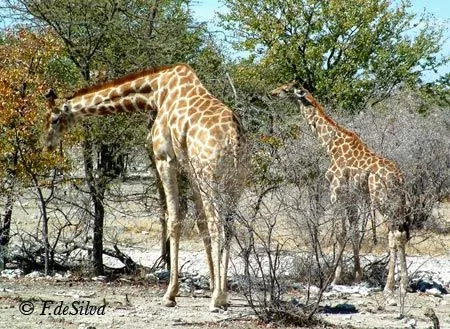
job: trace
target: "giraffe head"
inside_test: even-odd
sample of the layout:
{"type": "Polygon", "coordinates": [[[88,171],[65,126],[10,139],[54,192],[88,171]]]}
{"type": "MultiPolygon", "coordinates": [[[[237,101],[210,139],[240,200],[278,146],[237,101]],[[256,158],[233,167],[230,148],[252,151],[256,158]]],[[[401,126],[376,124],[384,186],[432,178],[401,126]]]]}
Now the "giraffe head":
{"type": "Polygon", "coordinates": [[[270,92],[271,97],[282,98],[295,97],[296,95],[296,91],[299,90],[298,87],[299,85],[296,80],[294,80],[290,82],[279,86],[270,92]]]}
{"type": "Polygon", "coordinates": [[[57,104],[57,96],[53,89],[49,89],[45,95],[48,105],[48,109],[46,115],[46,133],[45,144],[46,148],[50,151],[54,150],[58,144],[62,135],[70,126],[73,120],[73,114],[71,113],[70,106],[67,102],[61,104],[57,104]]]}
{"type": "Polygon", "coordinates": [[[303,105],[303,108],[307,115],[315,113],[315,103],[317,103],[309,91],[306,89],[299,83],[295,79],[293,81],[283,85],[279,86],[270,92],[270,96],[278,98],[290,98],[296,100],[303,105]],[[310,114],[308,110],[310,110],[310,114]]]}

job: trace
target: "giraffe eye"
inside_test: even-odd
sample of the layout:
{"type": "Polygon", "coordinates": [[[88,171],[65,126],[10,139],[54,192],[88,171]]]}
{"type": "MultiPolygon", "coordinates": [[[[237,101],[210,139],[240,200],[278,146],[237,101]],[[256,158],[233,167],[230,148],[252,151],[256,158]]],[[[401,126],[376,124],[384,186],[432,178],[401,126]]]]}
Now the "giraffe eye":
{"type": "Polygon", "coordinates": [[[54,125],[59,123],[60,121],[60,116],[56,116],[58,117],[54,117],[51,121],[51,124],[54,125]]]}

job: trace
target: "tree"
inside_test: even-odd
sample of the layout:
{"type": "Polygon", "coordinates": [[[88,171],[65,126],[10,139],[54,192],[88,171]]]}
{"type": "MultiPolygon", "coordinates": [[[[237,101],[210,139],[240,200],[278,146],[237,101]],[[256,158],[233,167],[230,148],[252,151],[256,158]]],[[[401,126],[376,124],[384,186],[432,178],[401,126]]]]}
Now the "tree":
{"type": "MultiPolygon", "coordinates": [[[[54,72],[52,68],[61,59],[61,47],[54,35],[49,30],[33,31],[22,29],[6,31],[2,36],[2,42],[0,46],[0,74],[2,78],[0,82],[0,178],[1,189],[0,196],[6,198],[5,206],[0,229],[0,248],[4,248],[8,245],[10,238],[10,232],[14,202],[19,195],[24,192],[26,187],[32,187],[39,196],[38,200],[42,218],[42,226],[41,231],[46,274],[50,271],[52,266],[49,253],[48,222],[46,212],[46,205],[48,198],[44,197],[42,186],[47,178],[47,173],[57,165],[62,170],[61,160],[58,156],[43,152],[40,142],[40,135],[43,128],[43,115],[45,107],[42,96],[46,87],[47,74],[54,72]]],[[[55,77],[51,78],[56,81],[55,77]]]]}
{"type": "MultiPolygon", "coordinates": [[[[28,0],[4,0],[9,16],[28,22],[32,25],[44,25],[50,27],[59,37],[70,60],[77,69],[83,85],[93,83],[97,72],[104,79],[110,79],[122,74],[141,69],[145,67],[179,61],[188,62],[201,50],[203,42],[204,26],[193,24],[189,9],[189,1],[177,0],[150,1],[139,0],[129,1],[121,0],[117,1],[109,0],[90,1],[84,0],[70,2],[59,0],[44,1],[28,0]]],[[[93,267],[96,274],[103,274],[103,225],[105,213],[104,200],[108,184],[116,177],[110,169],[114,167],[111,162],[136,143],[145,144],[145,135],[135,129],[136,123],[124,123],[123,117],[89,120],[84,123],[83,154],[86,182],[93,206],[94,221],[93,244],[93,267]]],[[[134,117],[141,124],[148,121],[148,114],[134,117]]],[[[165,205],[165,199],[160,203],[165,205]]]]}
{"type": "Polygon", "coordinates": [[[421,111],[429,110],[432,105],[438,106],[442,108],[448,108],[450,104],[450,73],[447,73],[439,78],[437,81],[423,84],[420,89],[421,95],[424,101],[421,107],[421,111]]]}
{"type": "Polygon", "coordinates": [[[250,63],[257,67],[270,82],[298,79],[324,102],[354,111],[369,102],[373,103],[385,98],[402,85],[415,86],[420,82],[421,73],[432,70],[448,62],[449,57],[438,57],[443,39],[443,28],[433,23],[432,17],[424,15],[419,17],[409,12],[411,5],[409,1],[402,1],[397,5],[387,0],[334,0],[330,1],[316,0],[249,0],[223,0],[229,10],[220,16],[223,26],[231,31],[235,31],[236,40],[234,44],[237,50],[251,51],[250,63]]]}

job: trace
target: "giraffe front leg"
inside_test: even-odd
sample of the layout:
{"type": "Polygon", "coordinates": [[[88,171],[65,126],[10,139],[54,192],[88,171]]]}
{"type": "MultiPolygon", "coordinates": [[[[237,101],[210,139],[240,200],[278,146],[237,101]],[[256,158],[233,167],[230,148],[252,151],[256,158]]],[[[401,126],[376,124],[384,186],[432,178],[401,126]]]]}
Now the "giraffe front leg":
{"type": "Polygon", "coordinates": [[[347,235],[346,222],[345,218],[341,217],[341,225],[340,232],[336,232],[336,238],[338,245],[338,257],[334,277],[332,284],[334,285],[338,285],[342,284],[342,278],[344,267],[344,259],[343,261],[346,243],[347,235]]]}
{"type": "Polygon", "coordinates": [[[345,208],[344,206],[340,173],[333,164],[327,171],[326,176],[330,184],[331,195],[332,213],[334,217],[335,237],[338,247],[338,257],[332,284],[334,285],[338,285],[342,283],[342,278],[344,262],[343,260],[345,247],[346,246],[347,232],[345,213],[345,208]]]}
{"type": "Polygon", "coordinates": [[[181,219],[180,215],[179,192],[177,177],[177,165],[166,160],[157,160],[156,163],[157,167],[165,193],[166,199],[168,218],[167,224],[170,247],[170,279],[168,287],[163,299],[162,304],[168,307],[172,307],[176,305],[176,301],[175,299],[179,289],[178,276],[178,257],[181,219]]]}
{"type": "Polygon", "coordinates": [[[358,284],[362,279],[363,275],[362,270],[360,259],[360,251],[361,235],[358,223],[359,223],[358,211],[357,207],[349,206],[353,208],[349,210],[349,223],[351,226],[351,235],[353,251],[354,261],[354,281],[358,284]]]}
{"type": "Polygon", "coordinates": [[[388,273],[384,290],[385,293],[392,293],[394,290],[395,268],[397,253],[397,246],[396,244],[394,232],[393,233],[390,229],[388,238],[389,240],[389,258],[388,273]]]}

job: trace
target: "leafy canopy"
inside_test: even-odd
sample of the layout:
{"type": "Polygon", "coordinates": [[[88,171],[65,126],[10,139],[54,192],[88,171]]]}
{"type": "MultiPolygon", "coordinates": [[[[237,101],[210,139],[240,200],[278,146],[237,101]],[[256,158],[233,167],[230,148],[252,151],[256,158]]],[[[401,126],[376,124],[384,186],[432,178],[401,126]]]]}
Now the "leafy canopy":
{"type": "Polygon", "coordinates": [[[285,82],[296,78],[304,82],[305,86],[320,97],[322,101],[354,110],[369,102],[376,102],[388,96],[396,88],[402,85],[414,86],[420,82],[421,74],[425,71],[435,69],[450,59],[437,56],[443,39],[443,28],[434,24],[432,17],[426,16],[417,17],[409,12],[411,5],[409,1],[394,2],[387,0],[222,0],[229,10],[220,16],[223,26],[235,33],[236,40],[234,45],[237,50],[251,51],[252,55],[249,60],[261,73],[270,82],[285,82]]]}
{"type": "Polygon", "coordinates": [[[44,174],[61,160],[56,156],[42,151],[41,134],[44,123],[44,113],[46,109],[45,100],[43,96],[47,88],[46,80],[50,80],[48,74],[52,72],[51,66],[59,60],[61,53],[61,44],[57,42],[55,36],[47,30],[36,32],[24,29],[4,31],[2,35],[0,47],[0,113],[0,182],[7,178],[21,181],[25,184],[29,184],[32,177],[37,175],[44,174]]]}

